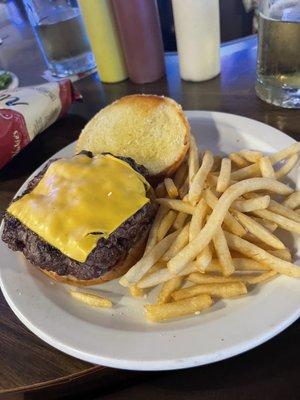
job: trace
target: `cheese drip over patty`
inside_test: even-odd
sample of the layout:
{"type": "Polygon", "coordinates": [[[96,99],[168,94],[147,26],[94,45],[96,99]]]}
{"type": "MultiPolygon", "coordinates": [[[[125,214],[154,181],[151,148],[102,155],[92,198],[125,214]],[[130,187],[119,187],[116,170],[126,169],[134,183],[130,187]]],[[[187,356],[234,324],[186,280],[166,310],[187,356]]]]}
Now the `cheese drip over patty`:
{"type": "Polygon", "coordinates": [[[7,211],[43,239],[69,257],[80,262],[84,262],[90,253],[96,246],[99,238],[107,238],[124,222],[150,201],[146,194],[149,185],[143,176],[137,172],[127,163],[111,155],[97,155],[91,158],[84,154],[80,154],[68,159],[59,159],[51,164],[42,178],[33,190],[11,204],[7,211]]]}

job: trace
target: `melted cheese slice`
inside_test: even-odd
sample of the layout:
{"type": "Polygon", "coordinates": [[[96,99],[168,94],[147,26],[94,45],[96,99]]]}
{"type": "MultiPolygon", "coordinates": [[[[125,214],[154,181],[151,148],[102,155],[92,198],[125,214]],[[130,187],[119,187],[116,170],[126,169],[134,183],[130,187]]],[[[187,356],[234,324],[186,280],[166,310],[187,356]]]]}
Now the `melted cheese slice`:
{"type": "Polygon", "coordinates": [[[95,247],[100,237],[106,238],[150,200],[146,196],[146,190],[149,186],[145,179],[125,162],[110,155],[100,155],[90,158],[85,155],[77,155],[72,158],[57,160],[50,165],[45,174],[33,191],[14,202],[9,207],[7,211],[11,214],[43,239],[69,257],[80,262],[84,262],[89,254],[95,247]]]}

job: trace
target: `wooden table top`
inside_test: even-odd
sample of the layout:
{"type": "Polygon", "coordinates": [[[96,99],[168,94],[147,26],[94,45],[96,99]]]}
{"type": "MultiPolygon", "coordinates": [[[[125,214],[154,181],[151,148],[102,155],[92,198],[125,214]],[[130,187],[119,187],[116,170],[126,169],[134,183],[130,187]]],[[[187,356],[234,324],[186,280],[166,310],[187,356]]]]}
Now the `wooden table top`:
{"type": "MultiPolygon", "coordinates": [[[[27,394],[25,398],[54,398],[68,394],[72,398],[84,394],[94,399],[102,393],[108,399],[146,398],[155,399],[159,396],[165,399],[250,399],[264,398],[268,399],[299,398],[300,350],[298,345],[300,321],[296,322],[283,333],[260,347],[234,358],[211,365],[187,370],[158,373],[145,373],[129,372],[94,366],[61,353],[40,340],[25,328],[14,315],[0,293],[0,393],[16,392],[25,393],[39,388],[38,392],[27,394]]],[[[41,134],[7,165],[0,173],[0,212],[4,211],[15,192],[28,176],[43,162],[57,151],[76,139],[87,120],[108,103],[124,95],[132,93],[150,93],[167,95],[181,103],[184,109],[209,110],[228,112],[250,117],[278,128],[296,139],[300,139],[300,112],[296,110],[286,110],[269,105],[256,98],[254,90],[256,50],[256,37],[251,37],[223,45],[221,51],[222,71],[219,77],[203,83],[191,83],[182,81],[179,76],[177,54],[166,54],[167,76],[157,82],[145,85],[136,85],[128,81],[117,84],[101,84],[95,74],[79,81],[75,84],[82,94],[85,102],[73,105],[68,115],[41,134]]],[[[0,68],[11,70],[19,76],[21,86],[42,83],[41,74],[45,67],[28,24],[24,20],[19,24],[0,18],[0,38],[6,34],[10,35],[0,47],[0,68]]]]}

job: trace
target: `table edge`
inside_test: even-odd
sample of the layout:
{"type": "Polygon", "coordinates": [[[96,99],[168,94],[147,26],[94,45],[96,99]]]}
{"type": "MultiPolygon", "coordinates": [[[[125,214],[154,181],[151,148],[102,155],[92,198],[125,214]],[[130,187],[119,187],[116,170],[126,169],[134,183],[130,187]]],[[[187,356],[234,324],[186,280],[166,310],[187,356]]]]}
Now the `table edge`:
{"type": "Polygon", "coordinates": [[[108,367],[95,365],[80,372],[67,375],[63,377],[37,383],[30,385],[20,386],[15,388],[9,389],[3,389],[5,390],[0,389],[0,395],[7,394],[21,393],[38,390],[40,389],[44,389],[65,383],[67,381],[69,382],[93,373],[101,370],[108,369],[108,367]]]}

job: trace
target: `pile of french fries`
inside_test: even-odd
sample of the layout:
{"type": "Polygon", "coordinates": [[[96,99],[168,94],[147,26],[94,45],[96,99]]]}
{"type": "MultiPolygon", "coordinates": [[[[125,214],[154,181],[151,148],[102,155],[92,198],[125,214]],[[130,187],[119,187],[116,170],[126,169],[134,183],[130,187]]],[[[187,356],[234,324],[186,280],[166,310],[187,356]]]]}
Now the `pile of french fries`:
{"type": "Polygon", "coordinates": [[[120,280],[120,284],[129,288],[131,294],[136,297],[144,297],[147,291],[161,285],[155,304],[145,305],[147,319],[156,322],[187,315],[196,314],[210,307],[220,298],[233,298],[246,295],[250,286],[268,281],[282,274],[292,277],[300,277],[300,266],[293,264],[291,252],[274,233],[278,228],[300,234],[300,193],[280,181],[297,165],[300,143],[295,144],[270,156],[266,156],[259,151],[243,150],[224,158],[216,157],[209,151],[204,151],[201,156],[195,140],[191,135],[191,143],[188,156],[172,178],[167,178],[155,188],[155,195],[159,207],[150,232],[144,255],[120,280]]]}

